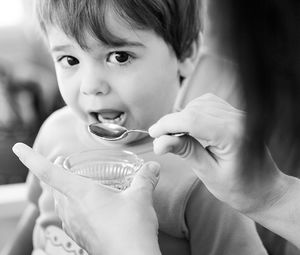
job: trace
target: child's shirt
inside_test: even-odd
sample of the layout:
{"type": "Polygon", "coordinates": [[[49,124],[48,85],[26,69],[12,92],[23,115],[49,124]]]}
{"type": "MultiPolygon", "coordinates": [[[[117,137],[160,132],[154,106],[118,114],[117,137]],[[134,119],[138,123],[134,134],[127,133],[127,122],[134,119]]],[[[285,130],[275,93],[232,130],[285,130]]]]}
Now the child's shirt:
{"type": "MultiPolygon", "coordinates": [[[[160,162],[161,168],[161,173],[159,182],[154,192],[154,206],[159,220],[159,243],[163,255],[170,255],[200,254],[207,255],[231,255],[235,254],[252,255],[267,254],[258,236],[253,222],[227,206],[213,197],[189,167],[188,163],[177,156],[170,154],[158,156],[153,153],[151,139],[147,139],[132,145],[120,145],[109,148],[118,150],[123,149],[134,152],[146,161],[152,160],[160,162]]],[[[66,107],[54,113],[44,124],[36,140],[35,149],[53,162],[59,155],[65,157],[73,153],[91,149],[107,148],[107,144],[94,141],[84,124],[78,120],[69,109],[66,107]]],[[[72,254],[85,254],[87,253],[71,240],[61,229],[61,223],[54,210],[54,203],[52,195],[47,186],[42,184],[43,191],[39,199],[38,204],[40,211],[40,215],[36,222],[33,237],[35,254],[49,254],[53,255],[72,254]]],[[[30,201],[37,201],[35,191],[39,187],[32,182],[29,192],[30,201]]]]}

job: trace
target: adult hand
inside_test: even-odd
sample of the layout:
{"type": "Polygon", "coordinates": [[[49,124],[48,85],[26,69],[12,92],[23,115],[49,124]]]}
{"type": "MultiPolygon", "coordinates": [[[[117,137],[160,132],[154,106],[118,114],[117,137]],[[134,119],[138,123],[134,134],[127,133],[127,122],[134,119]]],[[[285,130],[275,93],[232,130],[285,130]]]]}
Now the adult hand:
{"type": "Polygon", "coordinates": [[[144,165],[137,174],[129,188],[122,192],[96,183],[86,178],[70,173],[60,166],[53,164],[24,144],[18,143],[13,147],[13,151],[26,166],[42,181],[51,186],[54,190],[55,199],[58,213],[63,223],[63,227],[70,237],[73,239],[90,254],[154,254],[160,254],[157,238],[158,224],[157,218],[152,203],[152,193],[158,181],[159,175],[159,165],[154,162],[149,162],[144,165]]]}
{"type": "Polygon", "coordinates": [[[262,209],[266,205],[265,201],[273,201],[280,197],[285,192],[286,186],[282,184],[279,177],[282,173],[277,169],[270,156],[266,159],[264,171],[255,171],[246,173],[240,162],[241,154],[241,148],[244,137],[244,127],[245,113],[233,107],[225,101],[218,97],[211,94],[206,94],[192,101],[180,112],[173,113],[165,116],[149,129],[150,135],[155,138],[154,145],[154,151],[158,154],[162,154],[170,152],[179,155],[190,162],[196,174],[204,183],[213,195],[240,211],[244,213],[248,213],[262,209]],[[188,132],[190,136],[177,137],[165,135],[169,133],[176,133],[179,132],[188,132]]]}

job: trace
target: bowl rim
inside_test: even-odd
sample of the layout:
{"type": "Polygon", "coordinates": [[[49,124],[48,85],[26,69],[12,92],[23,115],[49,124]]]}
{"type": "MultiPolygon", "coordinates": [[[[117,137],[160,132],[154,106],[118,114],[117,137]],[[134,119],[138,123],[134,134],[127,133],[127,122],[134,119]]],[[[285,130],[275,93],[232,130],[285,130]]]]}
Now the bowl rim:
{"type": "Polygon", "coordinates": [[[62,165],[65,169],[70,170],[71,168],[69,160],[77,156],[87,153],[93,153],[99,151],[99,152],[103,151],[111,153],[118,153],[134,157],[135,162],[134,163],[138,166],[138,170],[143,164],[144,162],[145,161],[136,154],[135,153],[128,150],[124,150],[108,149],[104,148],[102,149],[97,149],[85,150],[77,152],[71,154],[66,157],[65,158],[62,164],[62,165]]]}

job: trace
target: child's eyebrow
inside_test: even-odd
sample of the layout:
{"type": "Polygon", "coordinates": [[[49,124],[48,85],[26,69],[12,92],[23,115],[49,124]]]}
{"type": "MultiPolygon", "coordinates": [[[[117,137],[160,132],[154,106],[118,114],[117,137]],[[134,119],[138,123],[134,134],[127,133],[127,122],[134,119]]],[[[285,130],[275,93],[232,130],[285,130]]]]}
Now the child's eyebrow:
{"type": "Polygon", "coordinates": [[[50,51],[51,49],[51,53],[52,52],[64,51],[68,49],[73,48],[69,45],[56,45],[58,46],[51,47],[50,51]]]}
{"type": "Polygon", "coordinates": [[[113,45],[113,46],[120,47],[144,47],[142,48],[146,47],[143,43],[134,41],[129,41],[125,39],[122,39],[120,40],[113,45]]]}
{"type": "MultiPolygon", "coordinates": [[[[146,47],[143,43],[134,41],[130,41],[123,39],[115,43],[114,43],[110,46],[103,46],[103,48],[108,48],[112,46],[113,47],[140,47],[144,48],[146,47]]],[[[69,49],[73,47],[69,45],[58,45],[50,48],[51,52],[55,52],[64,51],[69,49]]]]}
{"type": "Polygon", "coordinates": [[[145,48],[146,46],[142,42],[130,40],[123,38],[116,38],[116,37],[112,40],[102,44],[98,46],[105,49],[106,49],[122,47],[138,47],[145,48]]]}

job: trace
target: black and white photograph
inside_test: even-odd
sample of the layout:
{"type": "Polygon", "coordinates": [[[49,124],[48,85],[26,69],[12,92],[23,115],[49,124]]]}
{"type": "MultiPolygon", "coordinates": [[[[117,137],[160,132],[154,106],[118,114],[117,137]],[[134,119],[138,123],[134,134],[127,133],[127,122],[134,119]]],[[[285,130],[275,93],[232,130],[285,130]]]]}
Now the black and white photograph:
{"type": "Polygon", "coordinates": [[[300,14],[300,0],[27,0],[0,0],[0,255],[242,255],[300,255],[300,14]]]}

